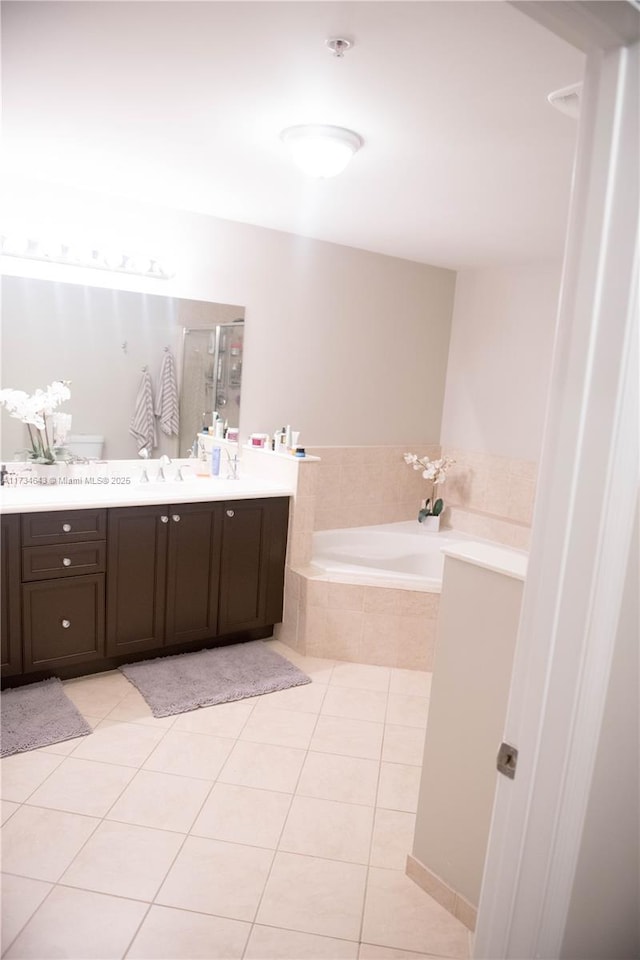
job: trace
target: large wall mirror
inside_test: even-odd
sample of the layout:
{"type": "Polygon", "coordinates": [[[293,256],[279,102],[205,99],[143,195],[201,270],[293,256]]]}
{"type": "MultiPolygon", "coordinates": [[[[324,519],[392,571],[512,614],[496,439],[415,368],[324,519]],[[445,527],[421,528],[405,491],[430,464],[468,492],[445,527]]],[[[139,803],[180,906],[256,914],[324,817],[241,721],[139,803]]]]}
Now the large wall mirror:
{"type": "MultiPolygon", "coordinates": [[[[152,455],[186,456],[202,423],[210,424],[214,410],[230,426],[239,426],[244,330],[244,307],[238,306],[17,277],[2,277],[2,386],[32,392],[56,380],[70,380],[71,399],[59,409],[72,415],[71,434],[103,436],[103,457],[111,459],[136,458],[138,447],[129,429],[144,368],[148,369],[155,391],[158,387],[165,352],[169,350],[174,358],[178,385],[180,418],[179,435],[167,436],[158,430],[158,444],[152,455]]],[[[11,460],[28,445],[27,427],[1,409],[1,460],[11,460]]]]}

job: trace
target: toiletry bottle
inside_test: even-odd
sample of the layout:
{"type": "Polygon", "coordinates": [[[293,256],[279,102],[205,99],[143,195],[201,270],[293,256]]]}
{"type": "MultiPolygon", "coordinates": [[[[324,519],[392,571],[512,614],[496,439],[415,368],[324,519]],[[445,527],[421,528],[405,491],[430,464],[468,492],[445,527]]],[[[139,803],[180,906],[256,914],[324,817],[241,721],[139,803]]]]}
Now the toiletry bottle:
{"type": "Polygon", "coordinates": [[[211,475],[217,478],[220,474],[221,450],[219,446],[213,446],[211,454],[211,475]]]}

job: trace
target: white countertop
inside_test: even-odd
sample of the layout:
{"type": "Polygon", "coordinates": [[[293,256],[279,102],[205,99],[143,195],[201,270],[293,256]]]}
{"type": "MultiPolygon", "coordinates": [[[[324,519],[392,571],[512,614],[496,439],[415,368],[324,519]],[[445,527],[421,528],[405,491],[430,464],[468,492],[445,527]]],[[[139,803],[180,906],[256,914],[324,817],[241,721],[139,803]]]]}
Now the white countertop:
{"type": "Polygon", "coordinates": [[[447,557],[468,562],[492,571],[524,581],[526,577],[528,554],[522,551],[485,542],[477,541],[464,542],[460,541],[443,548],[442,552],[447,557]]]}
{"type": "Polygon", "coordinates": [[[284,496],[291,496],[294,492],[289,486],[253,477],[241,477],[235,480],[206,477],[194,477],[180,482],[172,481],[141,483],[133,481],[127,482],[117,477],[107,477],[91,480],[84,480],[72,483],[58,480],[55,484],[35,483],[26,483],[16,486],[3,486],[0,492],[0,513],[35,512],[133,506],[148,504],[172,504],[284,496]]]}

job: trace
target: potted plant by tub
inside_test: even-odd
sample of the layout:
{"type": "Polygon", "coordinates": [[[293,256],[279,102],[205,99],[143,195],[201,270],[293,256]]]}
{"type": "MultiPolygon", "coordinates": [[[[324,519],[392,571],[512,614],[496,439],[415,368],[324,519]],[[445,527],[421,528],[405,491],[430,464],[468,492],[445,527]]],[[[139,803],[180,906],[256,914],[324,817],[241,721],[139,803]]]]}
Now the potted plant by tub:
{"type": "Polygon", "coordinates": [[[422,477],[432,483],[432,496],[426,499],[418,514],[418,520],[425,530],[438,531],[440,523],[440,516],[444,507],[443,499],[435,496],[436,487],[445,481],[447,472],[455,462],[452,458],[446,457],[431,461],[427,456],[420,458],[414,454],[406,453],[404,457],[405,462],[410,465],[416,470],[422,470],[422,477]]]}

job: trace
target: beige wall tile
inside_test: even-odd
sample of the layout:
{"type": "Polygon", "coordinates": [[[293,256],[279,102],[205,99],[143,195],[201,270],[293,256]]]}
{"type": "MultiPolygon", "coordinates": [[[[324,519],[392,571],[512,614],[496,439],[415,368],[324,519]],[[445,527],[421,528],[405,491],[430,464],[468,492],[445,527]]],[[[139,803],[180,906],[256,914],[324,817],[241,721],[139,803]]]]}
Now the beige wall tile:
{"type": "Polygon", "coordinates": [[[329,582],[328,585],[327,605],[330,610],[341,610],[362,611],[363,609],[365,587],[359,585],[333,582],[329,582]]]}
{"type": "Polygon", "coordinates": [[[308,606],[313,606],[324,607],[328,606],[329,588],[329,582],[325,581],[308,579],[306,581],[306,602],[308,606]]]}
{"type": "Polygon", "coordinates": [[[456,899],[456,892],[411,854],[409,854],[406,863],[406,875],[410,878],[425,892],[445,908],[449,913],[454,914],[456,899]]]}
{"type": "Polygon", "coordinates": [[[366,586],[364,589],[364,604],[363,608],[366,613],[383,614],[392,615],[398,612],[400,605],[400,600],[404,591],[388,588],[380,587],[366,586]]]}

